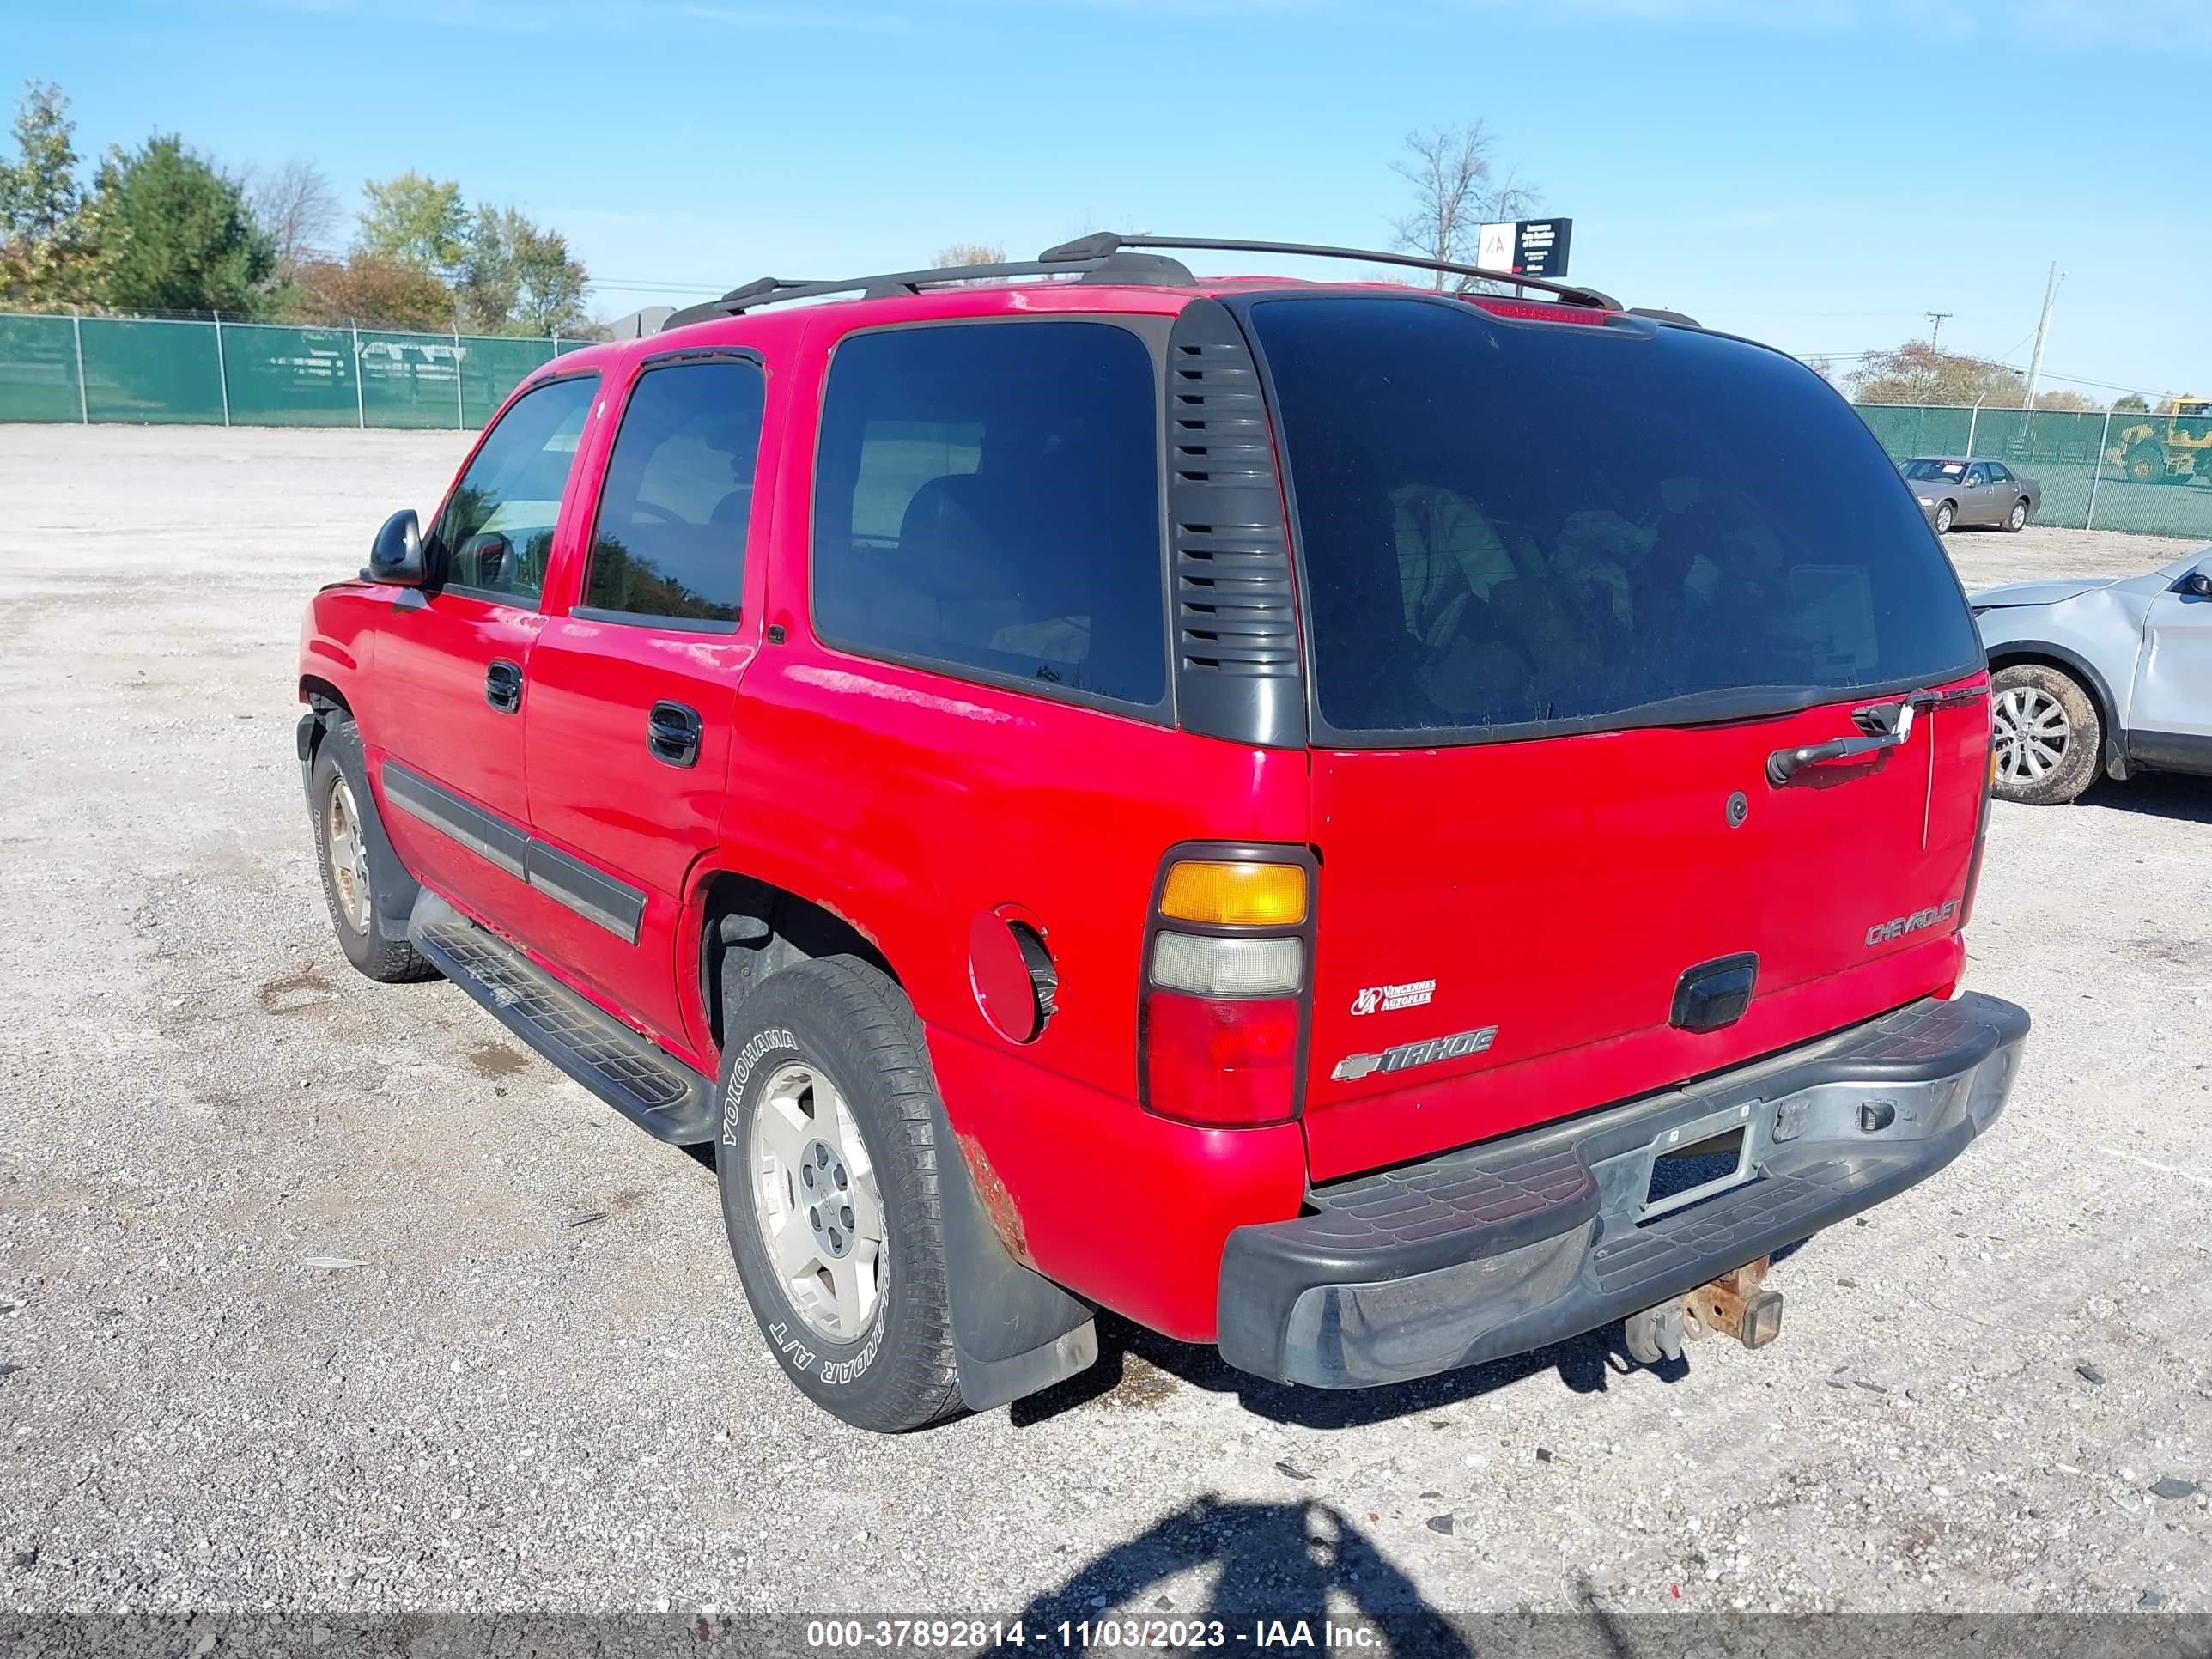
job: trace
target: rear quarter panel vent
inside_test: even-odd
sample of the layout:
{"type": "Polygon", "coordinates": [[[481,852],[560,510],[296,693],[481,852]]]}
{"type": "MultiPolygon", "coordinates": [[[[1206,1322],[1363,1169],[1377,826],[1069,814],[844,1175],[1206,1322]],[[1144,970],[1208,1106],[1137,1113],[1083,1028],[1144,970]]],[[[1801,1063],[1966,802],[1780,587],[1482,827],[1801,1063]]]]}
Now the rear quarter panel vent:
{"type": "Polygon", "coordinates": [[[1217,301],[1200,298],[1182,310],[1170,332],[1165,399],[1178,714],[1182,726],[1194,732],[1261,746],[1301,747],[1308,738],[1293,586],[1279,483],[1258,369],[1243,331],[1230,312],[1217,301]]]}

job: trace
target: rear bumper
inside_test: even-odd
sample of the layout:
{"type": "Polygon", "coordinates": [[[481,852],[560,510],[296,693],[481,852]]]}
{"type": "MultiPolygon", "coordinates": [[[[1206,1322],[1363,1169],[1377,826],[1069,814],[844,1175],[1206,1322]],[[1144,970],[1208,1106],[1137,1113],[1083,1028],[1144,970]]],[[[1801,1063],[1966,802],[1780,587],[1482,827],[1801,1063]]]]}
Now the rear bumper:
{"type": "Polygon", "coordinates": [[[1531,1350],[1661,1304],[1765,1254],[1868,1208],[1942,1169],[2000,1114],[2012,1087],[2030,1021],[2018,1006],[1971,994],[1949,1002],[1928,1000],[1820,1042],[1663,1093],[1412,1164],[1319,1188],[1295,1220],[1238,1228],[1228,1237],[1218,1289],[1218,1342],[1225,1359],[1249,1373],[1320,1387],[1351,1388],[1402,1381],[1531,1350]],[[1683,1208],[1646,1206],[1657,1155],[1741,1132],[1738,1182],[1683,1208]]]}

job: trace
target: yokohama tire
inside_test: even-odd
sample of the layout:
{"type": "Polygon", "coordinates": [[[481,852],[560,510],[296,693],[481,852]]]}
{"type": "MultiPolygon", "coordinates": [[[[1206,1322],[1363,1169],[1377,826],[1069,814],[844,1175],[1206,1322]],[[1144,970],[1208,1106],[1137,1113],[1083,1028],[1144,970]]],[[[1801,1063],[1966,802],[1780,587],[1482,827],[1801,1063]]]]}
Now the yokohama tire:
{"type": "Polygon", "coordinates": [[[723,1127],[716,1152],[726,1234],[746,1292],[770,1351],[801,1392],[850,1425],[892,1433],[925,1427],[959,1411],[939,1196],[939,1157],[957,1155],[937,1144],[939,1109],[918,1024],[902,992],[883,974],[848,957],[828,957],[774,973],[736,1004],[727,1026],[720,1084],[723,1127]],[[817,1184],[803,1190],[794,1172],[804,1170],[817,1184]]]}

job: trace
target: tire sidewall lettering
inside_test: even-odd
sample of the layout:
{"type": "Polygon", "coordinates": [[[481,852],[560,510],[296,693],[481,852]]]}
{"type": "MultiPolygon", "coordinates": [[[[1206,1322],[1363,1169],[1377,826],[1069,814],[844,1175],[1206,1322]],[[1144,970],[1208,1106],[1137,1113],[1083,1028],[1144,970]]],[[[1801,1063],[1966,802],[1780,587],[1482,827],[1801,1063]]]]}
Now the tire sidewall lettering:
{"type": "MultiPolygon", "coordinates": [[[[838,1388],[859,1382],[871,1369],[880,1351],[889,1321],[889,1308],[880,1306],[857,1352],[849,1358],[835,1360],[812,1346],[795,1332],[791,1320],[779,1318],[766,1325],[766,1334],[781,1363],[798,1375],[811,1375],[824,1384],[838,1388]]],[[[769,1027],[757,1031],[732,1055],[724,1093],[725,1109],[720,1145],[733,1148],[740,1146],[738,1105],[744,1101],[750,1079],[768,1059],[789,1054],[804,1060],[805,1057],[794,1033],[786,1027],[769,1027]]]]}
{"type": "Polygon", "coordinates": [[[730,1108],[732,1104],[742,1100],[745,1086],[763,1058],[780,1050],[798,1053],[799,1045],[793,1034],[786,1028],[770,1028],[757,1032],[733,1056],[729,1077],[724,1092],[725,1106],[720,1144],[732,1148],[739,1146],[737,1115],[730,1108]]]}
{"type": "Polygon", "coordinates": [[[860,1381],[872,1364],[879,1349],[888,1319],[888,1308],[879,1307],[860,1353],[849,1361],[823,1360],[817,1374],[823,1382],[835,1386],[843,1386],[860,1381]]]}

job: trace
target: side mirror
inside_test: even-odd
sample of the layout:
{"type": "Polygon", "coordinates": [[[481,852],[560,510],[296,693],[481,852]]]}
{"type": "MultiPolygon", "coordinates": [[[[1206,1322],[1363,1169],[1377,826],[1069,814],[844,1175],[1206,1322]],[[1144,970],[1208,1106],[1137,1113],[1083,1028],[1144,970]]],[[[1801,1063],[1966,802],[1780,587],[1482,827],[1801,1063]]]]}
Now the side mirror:
{"type": "Polygon", "coordinates": [[[2212,599],[2212,572],[2201,568],[2184,575],[2179,591],[2194,597],[2212,599]]]}
{"type": "Polygon", "coordinates": [[[426,556],[417,515],[413,510],[404,510],[392,515],[375,535],[365,577],[371,581],[404,586],[422,586],[427,580],[426,556]]]}

